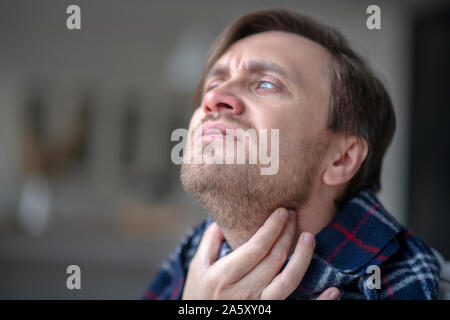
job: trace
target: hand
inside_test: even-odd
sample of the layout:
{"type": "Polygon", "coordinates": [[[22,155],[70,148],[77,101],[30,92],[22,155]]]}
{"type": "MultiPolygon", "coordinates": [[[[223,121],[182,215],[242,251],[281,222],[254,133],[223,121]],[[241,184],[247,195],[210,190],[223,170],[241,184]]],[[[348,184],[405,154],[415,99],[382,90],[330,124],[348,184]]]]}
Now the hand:
{"type": "MultiPolygon", "coordinates": [[[[246,299],[257,300],[262,299],[266,300],[285,299],[298,287],[310,263],[313,254],[315,243],[314,236],[310,233],[305,232],[301,234],[294,251],[288,263],[280,274],[280,271],[287,258],[295,236],[296,214],[280,207],[268,218],[264,224],[248,241],[226,256],[217,260],[223,239],[223,235],[215,222],[210,225],[204,234],[197,251],[190,264],[182,299],[234,299],[239,300],[246,299]]],[[[332,287],[324,291],[316,300],[336,300],[339,295],[339,289],[332,287]]]]}

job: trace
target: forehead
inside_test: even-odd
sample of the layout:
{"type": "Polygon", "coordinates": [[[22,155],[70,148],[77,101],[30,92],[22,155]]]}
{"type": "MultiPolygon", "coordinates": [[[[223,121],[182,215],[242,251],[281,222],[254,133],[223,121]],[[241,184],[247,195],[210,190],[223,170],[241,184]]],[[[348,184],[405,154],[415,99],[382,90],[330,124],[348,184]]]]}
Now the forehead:
{"type": "Polygon", "coordinates": [[[217,61],[214,65],[225,65],[231,69],[238,68],[244,64],[250,59],[256,58],[263,59],[273,62],[288,71],[297,73],[302,72],[317,73],[321,73],[325,70],[324,66],[326,66],[331,59],[331,57],[327,50],[319,44],[311,40],[296,34],[279,31],[269,31],[252,35],[239,40],[232,44],[228,49],[217,61]]]}

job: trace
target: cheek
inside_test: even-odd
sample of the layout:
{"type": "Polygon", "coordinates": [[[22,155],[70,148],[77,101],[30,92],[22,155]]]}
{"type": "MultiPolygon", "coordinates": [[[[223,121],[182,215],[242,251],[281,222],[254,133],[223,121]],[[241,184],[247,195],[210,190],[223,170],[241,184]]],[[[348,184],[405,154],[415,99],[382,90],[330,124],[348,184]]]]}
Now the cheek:
{"type": "Polygon", "coordinates": [[[322,133],[325,128],[325,116],[315,108],[310,107],[310,105],[300,104],[282,116],[278,121],[280,126],[280,138],[282,135],[282,131],[284,131],[283,136],[290,139],[299,140],[299,138],[316,136],[322,133]]]}
{"type": "Polygon", "coordinates": [[[285,153],[287,148],[289,149],[293,147],[293,143],[295,143],[295,136],[298,135],[298,128],[294,125],[287,119],[278,114],[274,114],[272,113],[270,118],[259,119],[255,119],[255,124],[256,129],[267,129],[267,137],[268,141],[271,141],[270,144],[275,142],[270,140],[272,136],[271,130],[278,129],[278,143],[281,154],[285,153]]]}
{"type": "Polygon", "coordinates": [[[280,152],[285,152],[288,150],[297,150],[301,146],[302,142],[305,138],[314,134],[311,130],[311,119],[306,119],[297,114],[290,113],[288,114],[271,114],[271,117],[257,124],[257,128],[263,128],[271,129],[279,129],[279,140],[280,152]]]}

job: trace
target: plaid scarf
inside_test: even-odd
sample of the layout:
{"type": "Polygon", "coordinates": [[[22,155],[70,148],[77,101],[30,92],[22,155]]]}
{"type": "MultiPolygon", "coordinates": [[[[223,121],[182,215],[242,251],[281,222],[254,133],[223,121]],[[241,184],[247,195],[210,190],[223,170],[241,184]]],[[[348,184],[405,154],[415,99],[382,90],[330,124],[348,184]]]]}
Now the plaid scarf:
{"type": "MultiPolygon", "coordinates": [[[[315,251],[309,267],[298,288],[287,299],[314,299],[324,290],[333,286],[338,287],[341,293],[340,299],[437,299],[440,268],[437,259],[429,247],[411,231],[399,224],[385,209],[370,189],[364,189],[359,192],[338,211],[331,223],[317,234],[315,251]],[[374,280],[372,271],[367,269],[371,266],[378,266],[381,272],[379,289],[369,285],[374,280]]],[[[205,229],[214,221],[209,217],[200,225],[191,229],[166,262],[163,263],[160,270],[144,294],[142,299],[180,299],[189,265],[197,249],[205,229]]],[[[220,258],[233,251],[224,239],[220,252],[220,258]]]]}

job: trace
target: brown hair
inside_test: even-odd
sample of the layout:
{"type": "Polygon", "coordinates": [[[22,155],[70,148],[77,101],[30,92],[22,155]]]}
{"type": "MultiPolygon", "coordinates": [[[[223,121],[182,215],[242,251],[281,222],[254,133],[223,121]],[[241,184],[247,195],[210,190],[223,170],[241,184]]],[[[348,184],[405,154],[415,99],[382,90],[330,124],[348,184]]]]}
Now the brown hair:
{"type": "Polygon", "coordinates": [[[341,200],[345,201],[359,190],[368,187],[376,191],[381,190],[380,179],[383,156],[392,139],[396,126],[395,116],[391,100],[384,86],[375,76],[361,57],[352,50],[344,37],[336,30],[320,23],[305,15],[282,9],[270,9],[247,14],[228,26],[218,37],[211,48],[202,73],[196,92],[194,100],[194,109],[200,105],[202,98],[205,76],[216,62],[234,42],[251,35],[267,31],[283,31],[303,36],[320,44],[331,53],[332,61],[330,68],[330,79],[331,83],[328,112],[328,129],[333,132],[359,136],[367,141],[369,150],[366,158],[358,171],[349,183],[346,193],[341,200]]]}

